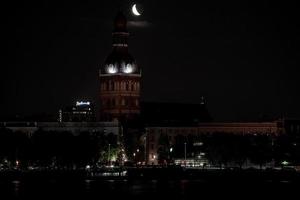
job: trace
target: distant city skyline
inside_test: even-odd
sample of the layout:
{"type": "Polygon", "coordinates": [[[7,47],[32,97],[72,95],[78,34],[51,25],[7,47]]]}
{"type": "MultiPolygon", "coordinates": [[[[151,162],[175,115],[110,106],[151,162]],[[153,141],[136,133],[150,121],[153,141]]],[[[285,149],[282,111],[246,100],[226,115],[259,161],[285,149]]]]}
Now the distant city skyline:
{"type": "MultiPolygon", "coordinates": [[[[299,13],[296,6],[291,3],[262,1],[258,4],[247,2],[239,3],[227,2],[215,3],[217,2],[186,3],[170,1],[124,1],[121,7],[128,19],[130,35],[129,48],[142,70],[142,79],[141,96],[143,101],[201,103],[203,95],[210,113],[216,121],[230,121],[257,120],[261,118],[277,118],[282,116],[296,118],[300,118],[300,82],[298,70],[299,60],[299,52],[296,48],[299,44],[299,13]],[[143,6],[141,16],[133,16],[130,9],[135,2],[143,6]]],[[[59,109],[67,105],[71,105],[80,100],[99,101],[99,82],[98,71],[111,51],[111,42],[112,22],[117,12],[119,1],[96,1],[85,3],[61,1],[60,4],[45,0],[35,3],[26,1],[6,7],[11,14],[5,27],[9,53],[7,65],[3,65],[1,84],[2,97],[0,102],[3,109],[0,116],[15,115],[26,115],[44,113],[57,113],[59,109]]]]}

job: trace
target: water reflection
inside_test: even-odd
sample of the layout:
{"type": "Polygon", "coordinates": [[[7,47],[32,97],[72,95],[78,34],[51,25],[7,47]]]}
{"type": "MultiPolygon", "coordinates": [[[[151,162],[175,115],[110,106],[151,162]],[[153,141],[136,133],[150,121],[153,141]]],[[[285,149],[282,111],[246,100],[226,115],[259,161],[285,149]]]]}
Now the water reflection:
{"type": "Polygon", "coordinates": [[[85,180],[85,190],[88,192],[90,192],[91,188],[91,182],[92,184],[93,180],[87,180],[89,179],[85,180]]]}
{"type": "Polygon", "coordinates": [[[13,180],[15,181],[12,181],[14,194],[15,196],[19,196],[20,190],[20,184],[21,182],[17,180],[13,180]]]}
{"type": "MultiPolygon", "coordinates": [[[[201,180],[120,180],[92,180],[88,179],[84,180],[62,179],[39,179],[35,180],[31,179],[7,181],[0,180],[0,194],[7,195],[11,198],[2,198],[5,199],[11,199],[12,197],[16,197],[21,199],[34,198],[44,199],[43,197],[58,199],[64,198],[69,199],[74,198],[85,199],[91,197],[105,197],[109,196],[112,199],[155,199],[165,197],[168,199],[192,199],[193,196],[205,195],[216,196],[221,193],[214,192],[224,188],[231,192],[233,188],[246,193],[263,192],[270,194],[277,192],[284,191],[288,189],[292,191],[291,181],[279,181],[275,183],[266,180],[263,184],[257,183],[256,184],[250,183],[252,187],[248,187],[244,184],[232,182],[225,183],[212,182],[201,180]],[[271,186],[273,190],[268,190],[266,186],[271,186]]],[[[224,195],[230,194],[227,191],[224,195]]]]}

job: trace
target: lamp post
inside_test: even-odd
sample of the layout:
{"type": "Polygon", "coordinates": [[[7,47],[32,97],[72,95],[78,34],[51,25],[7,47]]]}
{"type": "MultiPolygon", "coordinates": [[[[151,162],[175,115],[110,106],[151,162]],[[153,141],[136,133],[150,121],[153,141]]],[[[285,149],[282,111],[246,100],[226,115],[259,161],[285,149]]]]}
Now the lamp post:
{"type": "Polygon", "coordinates": [[[145,145],[144,143],[144,155],[145,153],[144,157],[145,155],[144,161],[145,159],[145,165],[147,165],[147,148],[146,135],[144,138],[145,145]]]}
{"type": "Polygon", "coordinates": [[[173,151],[173,147],[170,147],[168,155],[168,160],[169,158],[168,163],[171,163],[172,157],[172,155],[171,155],[173,151]]]}
{"type": "Polygon", "coordinates": [[[110,143],[109,145],[108,152],[109,166],[111,165],[110,152],[110,143]]]}
{"type": "Polygon", "coordinates": [[[186,168],[186,141],[184,144],[184,151],[185,161],[184,159],[185,166],[186,168]]]}

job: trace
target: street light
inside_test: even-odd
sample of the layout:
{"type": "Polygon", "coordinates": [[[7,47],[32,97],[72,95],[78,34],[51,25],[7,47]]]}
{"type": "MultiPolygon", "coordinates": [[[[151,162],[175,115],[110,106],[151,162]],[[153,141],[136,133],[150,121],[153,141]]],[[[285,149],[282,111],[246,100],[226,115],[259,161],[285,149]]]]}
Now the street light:
{"type": "Polygon", "coordinates": [[[133,160],[136,166],[137,161],[136,160],[136,153],[134,151],[133,156],[134,157],[133,160]]]}
{"type": "Polygon", "coordinates": [[[170,147],[168,155],[168,160],[169,158],[168,162],[170,163],[172,158],[172,155],[171,155],[173,151],[173,147],[170,147]]]}
{"type": "Polygon", "coordinates": [[[186,141],[184,144],[184,149],[185,159],[184,163],[185,161],[185,168],[186,166],[186,141]]]}
{"type": "Polygon", "coordinates": [[[146,166],[147,164],[147,143],[146,136],[148,135],[145,135],[144,140],[144,155],[145,159],[144,157],[145,163],[146,166]]]}
{"type": "Polygon", "coordinates": [[[109,163],[109,167],[111,165],[110,152],[110,145],[109,143],[108,155],[109,163]]]}

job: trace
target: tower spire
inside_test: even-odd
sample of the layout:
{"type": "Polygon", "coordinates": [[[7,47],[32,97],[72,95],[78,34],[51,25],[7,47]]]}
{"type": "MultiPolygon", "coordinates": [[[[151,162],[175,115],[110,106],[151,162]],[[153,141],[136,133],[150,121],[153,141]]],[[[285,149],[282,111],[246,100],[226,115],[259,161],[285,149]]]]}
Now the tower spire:
{"type": "Polygon", "coordinates": [[[127,21],[126,17],[121,10],[119,10],[115,18],[114,23],[114,32],[128,32],[127,29],[127,21]]]}

